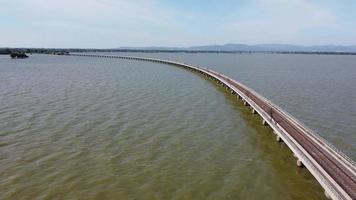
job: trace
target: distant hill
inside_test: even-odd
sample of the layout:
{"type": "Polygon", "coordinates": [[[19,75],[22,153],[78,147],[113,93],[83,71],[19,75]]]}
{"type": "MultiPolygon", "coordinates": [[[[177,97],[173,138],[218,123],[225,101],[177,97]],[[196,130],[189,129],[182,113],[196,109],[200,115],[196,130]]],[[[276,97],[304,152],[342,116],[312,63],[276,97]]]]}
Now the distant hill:
{"type": "Polygon", "coordinates": [[[272,52],[276,51],[281,52],[279,51],[292,52],[356,52],[356,45],[350,46],[330,45],[308,46],[304,46],[284,44],[259,44],[255,45],[237,44],[225,44],[223,45],[216,45],[198,46],[194,46],[187,48],[190,50],[198,50],[221,51],[255,51],[253,52],[260,51],[272,51],[272,52]]]}
{"type": "Polygon", "coordinates": [[[297,45],[283,44],[259,44],[255,45],[239,44],[235,44],[229,43],[231,44],[217,45],[213,45],[195,46],[178,48],[176,47],[154,47],[156,46],[148,47],[121,47],[117,49],[130,49],[153,50],[160,50],[164,51],[166,50],[195,51],[229,51],[234,52],[238,51],[261,52],[349,52],[356,53],[356,45],[349,46],[333,45],[306,46],[297,45]]]}
{"type": "Polygon", "coordinates": [[[138,50],[136,49],[146,50],[177,51],[230,51],[234,52],[238,51],[261,52],[337,52],[356,53],[356,45],[351,46],[331,45],[307,46],[296,45],[284,44],[258,44],[254,45],[240,44],[226,44],[222,45],[215,45],[195,46],[183,48],[171,47],[154,47],[156,46],[148,47],[121,47],[116,49],[125,49],[138,50]]]}

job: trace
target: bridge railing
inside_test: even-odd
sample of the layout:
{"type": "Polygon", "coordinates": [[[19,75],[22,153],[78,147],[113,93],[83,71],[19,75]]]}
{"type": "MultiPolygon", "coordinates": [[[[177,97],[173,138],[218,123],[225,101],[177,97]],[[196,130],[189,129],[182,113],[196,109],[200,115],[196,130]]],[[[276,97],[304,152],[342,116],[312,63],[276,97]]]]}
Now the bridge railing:
{"type": "MultiPolygon", "coordinates": [[[[185,64],[178,61],[173,61],[161,59],[153,58],[148,58],[129,56],[107,56],[112,58],[133,59],[151,61],[158,62],[156,61],[163,62],[169,64],[179,65],[187,67],[193,67],[197,69],[213,73],[218,75],[234,83],[239,85],[247,91],[265,102],[272,108],[277,111],[286,118],[290,121],[294,123],[295,125],[306,133],[307,133],[309,137],[315,140],[320,144],[332,151],[337,155],[339,159],[343,159],[345,162],[343,162],[352,164],[347,167],[353,170],[351,171],[356,171],[356,163],[349,157],[341,151],[328,141],[318,134],[310,129],[297,119],[292,116],[292,115],[258,93],[252,89],[241,83],[213,70],[197,66],[185,64]]],[[[96,55],[88,55],[91,56],[98,56],[96,55]]],[[[78,54],[84,56],[86,55],[82,54],[78,54]]],[[[71,54],[74,55],[79,55],[77,54],[71,54]]],[[[273,120],[273,118],[270,119],[273,120]]]]}
{"type": "MultiPolygon", "coordinates": [[[[269,100],[259,94],[250,88],[224,75],[209,69],[178,62],[165,60],[161,59],[151,58],[134,57],[126,56],[109,56],[114,58],[132,59],[159,62],[190,68],[197,70],[214,77],[225,83],[223,83],[230,86],[228,87],[234,88],[240,91],[250,102],[254,104],[255,107],[259,107],[260,112],[264,113],[265,117],[269,118],[273,121],[273,116],[270,116],[251,99],[248,97],[248,93],[253,94],[257,98],[261,100],[280,114],[286,119],[303,132],[308,137],[315,142],[319,144],[323,148],[331,153],[330,154],[342,163],[342,164],[353,172],[355,172],[355,162],[322,137],[314,132],[310,129],[305,126],[301,122],[285,111],[278,106],[274,104],[269,100]],[[245,93],[239,89],[230,84],[233,83],[245,90],[245,93]]],[[[286,133],[283,137],[293,142],[288,142],[288,146],[290,145],[294,150],[298,156],[313,174],[318,181],[330,194],[334,199],[343,199],[344,196],[348,196],[342,188],[337,189],[335,188],[340,187],[335,182],[330,176],[311,156],[292,136],[277,123],[272,125],[286,133]]]]}
{"type": "MultiPolygon", "coordinates": [[[[332,186],[336,184],[330,185],[333,180],[328,173],[326,173],[323,169],[305,150],[294,138],[287,134],[288,132],[282,127],[277,123],[273,124],[269,124],[273,127],[281,130],[286,134],[280,135],[283,139],[290,148],[298,157],[310,171],[327,192],[329,196],[330,195],[335,199],[344,199],[345,195],[348,196],[342,189],[337,191],[334,186],[332,186]],[[345,194],[340,195],[340,190],[341,192],[345,194]]],[[[260,111],[260,114],[263,114],[264,117],[270,117],[261,107],[259,110],[259,106],[245,94],[237,88],[230,84],[223,81],[223,83],[230,87],[238,90],[239,92],[243,94],[245,99],[250,102],[251,106],[257,107],[256,109],[260,111]]],[[[229,80],[226,76],[209,70],[209,71],[217,74],[225,79],[229,80]]],[[[247,92],[246,88],[244,88],[247,92]]],[[[281,133],[280,131],[277,132],[281,133]]]]}
{"type": "Polygon", "coordinates": [[[242,87],[246,90],[253,94],[264,101],[271,107],[280,113],[291,122],[294,122],[297,127],[301,129],[305,132],[310,136],[319,141],[318,142],[318,143],[323,145],[328,148],[334,152],[341,158],[345,160],[351,164],[352,165],[347,165],[354,171],[356,171],[356,163],[349,157],[321,136],[315,132],[310,129],[297,119],[295,118],[289,113],[270,101],[252,89],[243,84],[236,81],[230,78],[223,74],[221,74],[212,70],[208,70],[221,76],[230,81],[234,82],[242,87]]]}

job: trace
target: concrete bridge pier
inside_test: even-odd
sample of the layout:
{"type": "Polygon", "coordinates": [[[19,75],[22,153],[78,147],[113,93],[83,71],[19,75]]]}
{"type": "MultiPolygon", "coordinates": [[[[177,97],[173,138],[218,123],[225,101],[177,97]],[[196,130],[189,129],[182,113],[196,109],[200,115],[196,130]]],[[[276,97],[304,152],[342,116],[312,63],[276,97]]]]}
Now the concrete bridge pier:
{"type": "Polygon", "coordinates": [[[312,132],[305,130],[304,126],[290,117],[282,110],[275,108],[277,113],[281,114],[281,118],[278,121],[278,127],[276,122],[272,117],[272,109],[270,114],[267,109],[264,113],[264,108],[271,108],[270,103],[266,100],[260,97],[250,89],[237,82],[225,76],[214,71],[182,63],[151,58],[146,58],[123,56],[108,56],[81,54],[72,54],[71,56],[102,57],[109,58],[118,58],[130,60],[146,61],[163,63],[186,68],[198,73],[203,74],[213,80],[237,97],[236,98],[242,100],[245,106],[250,106],[252,113],[261,114],[263,126],[269,125],[273,130],[277,142],[284,142],[291,150],[296,158],[296,165],[300,167],[304,167],[310,170],[312,174],[320,183],[325,189],[324,193],[327,198],[335,200],[340,199],[347,200],[356,199],[356,193],[354,192],[356,187],[355,180],[356,174],[354,170],[354,162],[347,157],[340,153],[327,143],[325,142],[312,132]],[[328,172],[329,176],[325,178],[322,169],[328,172]],[[323,157],[317,155],[315,152],[323,153],[323,157]],[[263,113],[257,112],[254,108],[255,108],[263,113]],[[303,162],[299,159],[303,157],[303,162]],[[294,152],[298,152],[297,156],[294,152]],[[316,138],[315,142],[313,138],[316,138]]]}
{"type": "Polygon", "coordinates": [[[303,167],[303,164],[301,160],[299,158],[296,163],[297,166],[299,167],[303,167]]]}
{"type": "Polygon", "coordinates": [[[266,126],[267,124],[267,122],[264,118],[262,121],[262,125],[266,126]]]}
{"type": "Polygon", "coordinates": [[[252,110],[252,114],[256,114],[256,111],[253,107],[252,110]]]}
{"type": "Polygon", "coordinates": [[[243,100],[243,104],[244,106],[248,106],[248,105],[247,101],[243,100]]]}
{"type": "Polygon", "coordinates": [[[280,136],[278,134],[276,137],[276,141],[278,142],[282,142],[282,140],[280,136]]]}

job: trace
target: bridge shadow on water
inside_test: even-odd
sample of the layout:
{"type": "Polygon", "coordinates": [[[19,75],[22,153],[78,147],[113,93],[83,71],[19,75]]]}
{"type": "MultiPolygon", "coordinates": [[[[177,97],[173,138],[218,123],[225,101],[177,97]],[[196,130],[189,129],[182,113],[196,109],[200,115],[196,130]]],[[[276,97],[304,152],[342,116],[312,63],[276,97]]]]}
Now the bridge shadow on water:
{"type": "MultiPolygon", "coordinates": [[[[227,108],[237,112],[228,112],[232,115],[223,115],[218,118],[218,122],[229,122],[228,130],[227,135],[236,137],[230,140],[223,140],[222,142],[225,146],[218,156],[224,156],[228,159],[235,159],[244,154],[247,159],[242,158],[244,171],[250,175],[239,174],[236,178],[244,183],[248,180],[248,186],[242,185],[242,189],[243,193],[250,192],[256,192],[269,195],[265,199],[275,199],[271,196],[286,197],[283,199],[326,199],[319,184],[309,171],[304,168],[297,168],[296,161],[288,147],[283,142],[277,142],[276,139],[280,141],[280,137],[276,138],[271,129],[262,125],[261,118],[259,115],[253,115],[249,107],[241,105],[233,93],[218,84],[213,80],[207,76],[215,77],[221,81],[224,85],[228,85],[236,90],[244,96],[250,96],[250,89],[232,81],[227,77],[216,72],[207,70],[203,68],[192,66],[177,62],[148,58],[118,56],[117,58],[132,60],[148,61],[176,67],[186,71],[191,71],[207,80],[220,92],[224,95],[226,104],[218,108],[218,104],[214,105],[214,109],[226,109],[228,104],[231,107],[227,108]],[[234,152],[228,148],[235,149],[227,145],[232,144],[239,148],[234,152]],[[239,141],[241,136],[243,143],[230,143],[230,141],[239,141]],[[247,160],[251,161],[252,165],[246,164],[247,160]],[[255,168],[248,168],[253,165],[255,168]],[[263,180],[261,184],[258,180],[263,180]],[[238,153],[242,150],[242,154],[238,153]],[[272,178],[274,182],[270,181],[272,178]]],[[[347,189],[347,191],[354,195],[353,187],[355,186],[353,177],[350,177],[349,173],[353,173],[343,166],[343,160],[336,159],[337,163],[333,162],[334,158],[329,154],[328,150],[324,150],[317,142],[313,141],[309,133],[298,126],[293,119],[284,116],[283,111],[279,111],[277,115],[280,122],[277,124],[289,133],[305,150],[305,155],[312,155],[312,159],[303,156],[302,162],[306,162],[316,177],[320,178],[322,185],[331,183],[324,179],[323,173],[314,170],[314,165],[309,161],[315,159],[331,175],[333,179],[340,182],[332,184],[336,186],[340,183],[345,188],[334,187],[325,191],[327,196],[330,191],[336,197],[342,196],[349,197],[343,189],[347,189]]],[[[245,104],[256,103],[258,110],[272,108],[264,100],[256,95],[252,94],[245,104]]],[[[288,138],[281,135],[299,156],[300,151],[296,151],[288,138]]],[[[94,55],[77,55],[82,56],[97,57],[94,55]]],[[[116,58],[113,56],[98,56],[101,57],[116,58]]],[[[274,128],[280,134],[280,128],[274,128]]],[[[338,154],[333,150],[331,154],[338,154]]],[[[221,166],[225,163],[217,163],[221,166]]],[[[299,160],[297,165],[301,165],[299,160]]],[[[237,161],[236,165],[241,165],[237,161]]]]}
{"type": "Polygon", "coordinates": [[[276,136],[270,127],[262,125],[262,118],[257,114],[252,114],[251,108],[248,106],[244,106],[242,100],[238,99],[235,94],[232,94],[222,86],[218,84],[213,80],[202,74],[184,68],[176,67],[193,73],[207,81],[218,91],[224,96],[226,100],[225,102],[241,117],[243,124],[250,131],[244,135],[251,146],[253,146],[256,154],[257,151],[259,161],[265,163],[274,179],[278,181],[285,189],[293,199],[314,199],[313,197],[317,196],[317,199],[327,199],[324,194],[324,190],[313,176],[305,167],[301,168],[296,166],[296,158],[294,157],[292,152],[285,143],[276,141],[276,136]]]}

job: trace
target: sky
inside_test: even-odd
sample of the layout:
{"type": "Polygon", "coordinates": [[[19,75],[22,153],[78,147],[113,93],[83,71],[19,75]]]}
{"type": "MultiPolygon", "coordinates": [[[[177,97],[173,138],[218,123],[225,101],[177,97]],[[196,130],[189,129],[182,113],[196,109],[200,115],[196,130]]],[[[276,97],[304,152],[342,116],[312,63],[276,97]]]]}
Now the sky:
{"type": "Polygon", "coordinates": [[[275,43],[305,45],[356,45],[356,0],[351,0],[0,0],[0,47],[96,48],[103,48],[155,46],[186,47],[191,46],[233,43],[254,44],[270,44],[275,43]]]}

